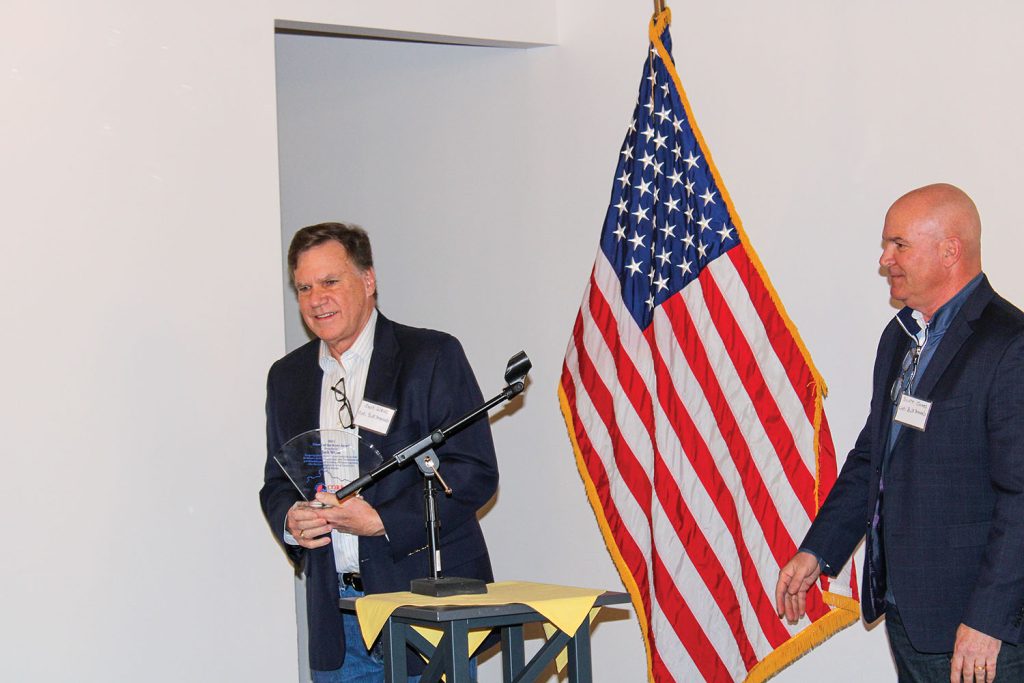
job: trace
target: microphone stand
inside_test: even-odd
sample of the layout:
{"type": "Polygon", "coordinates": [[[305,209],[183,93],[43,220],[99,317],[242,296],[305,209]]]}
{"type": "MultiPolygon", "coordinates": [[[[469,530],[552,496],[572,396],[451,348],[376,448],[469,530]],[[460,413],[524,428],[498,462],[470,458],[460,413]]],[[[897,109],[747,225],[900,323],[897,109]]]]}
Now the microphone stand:
{"type": "Polygon", "coordinates": [[[430,569],[430,577],[412,580],[410,590],[414,593],[439,597],[453,595],[486,593],[486,585],[482,580],[454,577],[442,577],[439,541],[440,523],[436,513],[436,489],[434,485],[435,476],[440,482],[446,495],[451,495],[452,491],[444,481],[438,470],[439,459],[434,449],[443,444],[452,435],[458,432],[502,402],[510,400],[525,390],[525,378],[532,366],[524,351],[520,351],[509,360],[505,374],[507,385],[500,393],[446,427],[437,429],[402,449],[369,473],[360,477],[336,492],[337,499],[341,500],[365,488],[399,468],[410,458],[414,458],[424,478],[424,514],[427,531],[430,569]]]}

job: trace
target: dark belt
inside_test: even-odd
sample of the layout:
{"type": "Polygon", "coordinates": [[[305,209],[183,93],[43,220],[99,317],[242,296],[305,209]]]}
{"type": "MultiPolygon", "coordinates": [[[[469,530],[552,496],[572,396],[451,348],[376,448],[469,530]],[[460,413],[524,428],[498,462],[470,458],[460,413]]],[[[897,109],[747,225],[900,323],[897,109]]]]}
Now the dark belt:
{"type": "Polygon", "coordinates": [[[363,582],[360,573],[355,572],[338,573],[339,579],[341,584],[348,586],[360,592],[363,592],[363,582]]]}

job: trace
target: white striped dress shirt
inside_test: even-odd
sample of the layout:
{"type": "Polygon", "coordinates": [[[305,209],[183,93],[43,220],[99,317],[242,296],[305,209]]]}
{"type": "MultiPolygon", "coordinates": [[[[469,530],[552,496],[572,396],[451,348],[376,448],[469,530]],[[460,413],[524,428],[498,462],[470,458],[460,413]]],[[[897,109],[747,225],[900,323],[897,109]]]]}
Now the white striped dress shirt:
{"type": "MultiPolygon", "coordinates": [[[[345,393],[351,407],[353,416],[357,414],[364,392],[369,364],[373,349],[377,312],[375,308],[367,323],[351,347],[341,355],[340,363],[331,355],[325,342],[320,342],[319,363],[323,371],[320,406],[319,429],[341,430],[339,410],[340,404],[332,390],[341,378],[345,379],[345,393]]],[[[340,443],[335,444],[342,456],[329,463],[326,457],[324,467],[325,482],[331,490],[337,490],[359,476],[358,457],[358,428],[353,426],[345,431],[340,443]]],[[[333,549],[338,572],[359,572],[359,559],[358,536],[332,530],[333,549]]]]}

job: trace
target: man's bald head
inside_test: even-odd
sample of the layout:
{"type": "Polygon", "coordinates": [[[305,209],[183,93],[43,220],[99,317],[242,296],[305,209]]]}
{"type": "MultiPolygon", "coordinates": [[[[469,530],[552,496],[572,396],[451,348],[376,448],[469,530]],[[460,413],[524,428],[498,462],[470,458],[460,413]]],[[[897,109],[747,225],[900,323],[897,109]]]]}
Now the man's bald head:
{"type": "Polygon", "coordinates": [[[887,211],[883,233],[883,253],[879,262],[888,275],[892,298],[925,314],[928,318],[981,271],[980,218],[975,204],[966,193],[951,184],[933,184],[913,190],[899,198],[887,211]]]}
{"type": "Polygon", "coordinates": [[[980,215],[974,202],[965,192],[952,184],[936,183],[912,190],[901,197],[890,207],[886,221],[894,211],[917,220],[937,239],[955,237],[960,241],[963,253],[961,266],[969,273],[968,281],[981,271],[981,226],[980,215]]]}

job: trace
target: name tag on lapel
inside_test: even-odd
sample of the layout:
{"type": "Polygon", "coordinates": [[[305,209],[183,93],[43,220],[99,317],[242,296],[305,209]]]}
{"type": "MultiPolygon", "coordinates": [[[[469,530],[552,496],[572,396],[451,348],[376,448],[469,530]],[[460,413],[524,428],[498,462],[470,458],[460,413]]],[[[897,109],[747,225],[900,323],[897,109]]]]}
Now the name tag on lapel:
{"type": "Polygon", "coordinates": [[[360,404],[359,408],[354,420],[355,425],[381,435],[386,435],[396,411],[396,409],[364,400],[360,404]]]}
{"type": "Polygon", "coordinates": [[[916,398],[903,392],[897,405],[894,420],[902,425],[907,426],[920,431],[925,431],[927,421],[932,405],[930,401],[916,398]]]}

